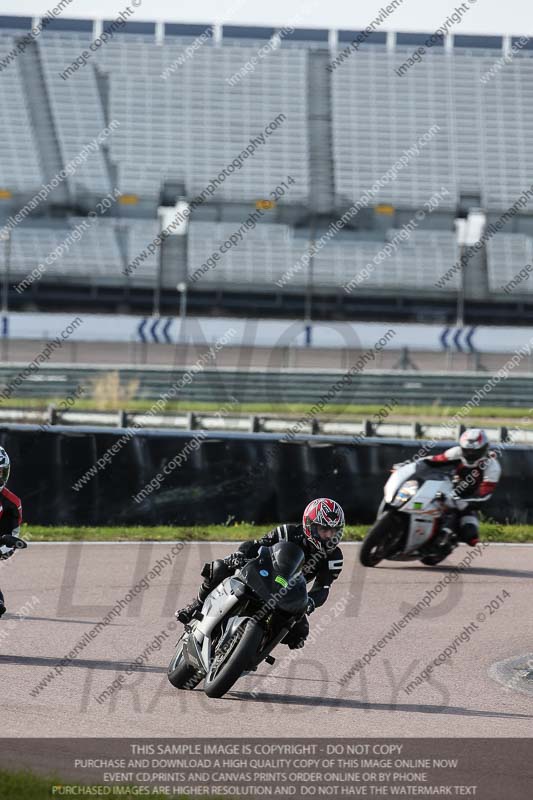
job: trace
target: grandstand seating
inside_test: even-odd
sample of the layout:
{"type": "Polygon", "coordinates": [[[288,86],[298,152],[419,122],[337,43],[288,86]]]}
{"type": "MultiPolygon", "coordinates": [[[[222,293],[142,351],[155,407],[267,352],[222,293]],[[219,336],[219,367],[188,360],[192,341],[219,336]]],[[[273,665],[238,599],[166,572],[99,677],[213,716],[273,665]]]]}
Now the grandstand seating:
{"type": "Polygon", "coordinates": [[[375,195],[375,202],[386,202],[405,207],[418,207],[438,188],[445,186],[449,190],[448,208],[455,206],[457,198],[456,174],[450,171],[451,119],[448,96],[437,89],[445,65],[442,56],[432,54],[420,70],[413,69],[402,78],[394,75],[394,69],[404,60],[398,52],[387,52],[385,48],[377,46],[359,53],[332,73],[333,139],[337,192],[345,201],[354,202],[393,166],[400,156],[435,124],[441,128],[416,157],[375,195]]]}
{"type": "Polygon", "coordinates": [[[185,183],[187,159],[184,144],[186,132],[186,116],[184,112],[184,92],[182,80],[162,79],[161,73],[183,54],[183,48],[175,46],[158,47],[145,42],[132,42],[128,41],[111,43],[96,55],[98,67],[109,79],[109,118],[119,122],[120,126],[111,138],[110,154],[112,161],[118,165],[118,182],[123,191],[131,191],[143,196],[157,197],[163,180],[178,180],[185,183]]]}
{"type": "Polygon", "coordinates": [[[494,292],[502,292],[503,288],[513,281],[516,282],[508,286],[508,293],[525,294],[533,294],[533,282],[531,278],[531,272],[526,271],[519,275],[529,264],[530,270],[533,266],[533,238],[522,234],[506,234],[498,233],[487,244],[487,261],[489,288],[494,292]]]}
{"type": "MultiPolygon", "coordinates": [[[[0,188],[22,192],[39,189],[43,181],[43,176],[37,155],[37,150],[25,95],[23,89],[19,72],[15,67],[0,71],[0,106],[2,110],[0,117],[0,139],[2,147],[2,156],[0,160],[0,188]]],[[[3,52],[7,52],[13,47],[14,41],[12,36],[3,34],[0,37],[0,47],[3,52]]]]}
{"type": "MultiPolygon", "coordinates": [[[[312,282],[316,288],[340,288],[358,276],[355,290],[371,288],[407,288],[434,289],[434,284],[454,263],[458,256],[454,234],[440,231],[415,231],[406,242],[400,242],[395,253],[386,257],[379,263],[373,263],[373,259],[399,231],[390,229],[384,241],[341,241],[332,238],[320,251],[314,260],[312,282]]],[[[284,285],[293,288],[307,286],[310,270],[305,266],[292,271],[310,243],[308,239],[294,239],[290,226],[261,224],[247,233],[239,244],[223,254],[214,269],[207,271],[198,278],[199,286],[226,283],[261,286],[268,286],[285,277],[284,285]]],[[[188,270],[191,277],[202,264],[236,229],[230,223],[191,223],[189,237],[188,270]]],[[[455,274],[449,281],[449,289],[457,288],[458,278],[455,274]]]]}
{"type": "MultiPolygon", "coordinates": [[[[372,242],[356,244],[352,242],[335,242],[326,246],[318,256],[314,279],[318,286],[325,286],[350,284],[354,291],[369,289],[417,289],[434,290],[436,281],[455,263],[458,256],[455,238],[452,233],[437,231],[415,231],[405,242],[396,238],[397,248],[391,255],[385,255],[382,261],[374,262],[374,258],[382,251],[385,244],[397,235],[398,231],[392,229],[387,232],[386,242],[372,242]]],[[[453,275],[448,284],[450,291],[458,287],[458,275],[453,275]]]]}
{"type": "MultiPolygon", "coordinates": [[[[294,239],[289,226],[270,224],[261,224],[245,233],[241,242],[221,255],[216,267],[203,274],[198,281],[199,286],[225,282],[245,285],[270,286],[295,264],[305,251],[309,244],[307,239],[294,239]]],[[[192,222],[189,229],[188,266],[189,277],[193,275],[209,256],[221,246],[236,229],[235,224],[225,223],[192,222]]],[[[305,270],[295,277],[295,285],[301,284],[305,277],[305,270]]]]}
{"type": "MultiPolygon", "coordinates": [[[[391,52],[381,45],[363,50],[332,73],[333,139],[336,186],[339,199],[353,202],[434,124],[440,129],[408,166],[374,198],[404,207],[420,206],[442,184],[451,194],[440,207],[454,209],[460,194],[481,194],[481,202],[490,210],[509,206],[522,191],[533,168],[533,137],[527,134],[533,123],[530,100],[533,93],[533,57],[521,54],[484,84],[479,79],[495,62],[494,50],[458,50],[452,55],[436,51],[428,55],[422,68],[415,67],[393,81],[394,70],[411,51],[403,46],[391,52]]],[[[182,180],[190,197],[198,193],[281,111],[289,118],[262,149],[217,191],[217,200],[252,200],[267,193],[290,173],[296,179],[290,202],[306,201],[309,189],[306,90],[308,54],[305,48],[282,48],[272,53],[252,73],[232,87],[226,82],[257,52],[252,46],[213,47],[210,39],[188,59],[182,41],[158,46],[142,38],[119,37],[95,53],[93,62],[110,81],[109,119],[118,119],[120,126],[110,139],[110,156],[117,165],[121,189],[155,197],[163,180],[182,180]],[[175,70],[166,80],[160,76],[174,64],[175,70]]],[[[96,135],[105,125],[93,67],[85,68],[65,82],[58,73],[77,56],[84,39],[62,35],[48,36],[41,50],[65,158],[75,156],[90,134],[96,135]]],[[[101,152],[80,169],[80,180],[104,193],[110,189],[101,152]]]]}
{"type": "Polygon", "coordinates": [[[533,95],[533,58],[528,54],[519,55],[484,83],[480,79],[494,64],[499,54],[493,50],[457,50],[452,53],[429,52],[422,64],[417,64],[400,77],[394,71],[412,54],[412,48],[399,47],[393,51],[377,46],[359,52],[333,72],[332,83],[335,172],[339,196],[353,202],[393,165],[395,161],[435,124],[440,129],[402,171],[377,194],[376,200],[406,207],[420,206],[439,186],[445,186],[451,194],[441,208],[455,208],[460,194],[479,195],[483,206],[489,210],[508,208],[529,185],[533,167],[533,112],[531,102],[533,95]]]}
{"type": "Polygon", "coordinates": [[[133,264],[129,279],[134,286],[143,283],[154,285],[158,265],[159,253],[157,249],[154,253],[145,252],[147,247],[157,236],[160,227],[158,221],[134,221],[126,220],[121,224],[126,227],[127,237],[127,248],[126,252],[128,264],[133,264]],[[135,261],[141,254],[145,254],[144,260],[135,261]]]}
{"type": "Polygon", "coordinates": [[[12,237],[12,255],[9,272],[20,281],[40,264],[44,265],[43,279],[71,279],[86,283],[100,282],[122,285],[127,281],[136,286],[154,283],[158,262],[158,253],[146,254],[145,260],[137,262],[126,280],[123,270],[126,263],[131,264],[157,235],[159,228],[157,221],[136,220],[133,225],[127,220],[121,222],[111,218],[94,219],[90,225],[85,218],[71,217],[67,223],[48,225],[26,224],[15,227],[12,237]],[[117,234],[124,233],[124,252],[122,255],[117,234]],[[53,252],[63,244],[62,256],[54,259],[53,252]],[[72,233],[78,225],[79,237],[73,238],[72,233]],[[51,263],[46,265],[45,260],[49,255],[51,263]]]}
{"type": "Polygon", "coordinates": [[[80,239],[65,247],[61,258],[54,259],[51,255],[57,247],[64,245],[81,219],[72,218],[69,225],[60,225],[52,227],[45,227],[34,225],[21,225],[14,230],[12,240],[12,257],[9,271],[20,280],[40,264],[45,265],[47,278],[83,278],[84,282],[90,283],[97,279],[117,279],[123,266],[112,225],[95,223],[85,230],[80,230],[80,239]],[[45,258],[51,256],[52,263],[46,266],[45,258]]]}
{"type": "MultiPolygon", "coordinates": [[[[91,35],[67,31],[48,33],[37,39],[63,158],[67,162],[113,118],[121,125],[109,139],[110,157],[116,165],[121,190],[157,197],[162,180],[183,181],[188,196],[196,194],[281,112],[289,118],[261,149],[217,191],[216,200],[247,201],[266,194],[291,172],[296,181],[289,202],[308,201],[309,181],[307,118],[307,62],[311,46],[328,48],[323,32],[287,37],[245,78],[231,87],[228,82],[267,39],[268,31],[248,32],[246,37],[230,27],[221,47],[214,46],[211,37],[189,58],[184,50],[193,37],[168,36],[161,45],[148,36],[118,36],[91,55],[90,62],[65,81],[59,75],[87,45],[91,35]],[[103,98],[98,76],[109,83],[109,98],[103,98]],[[175,68],[164,80],[164,69],[175,68]]],[[[383,43],[362,48],[332,72],[333,143],[336,189],[339,201],[353,202],[434,124],[441,129],[404,170],[377,194],[376,200],[407,207],[419,206],[440,184],[449,188],[448,209],[453,209],[460,194],[481,195],[481,204],[491,211],[510,206],[524,188],[533,170],[533,107],[533,57],[525,49],[484,83],[480,79],[494,64],[500,52],[495,49],[456,47],[451,54],[437,47],[427,53],[423,65],[415,65],[401,78],[393,73],[411,53],[413,48],[402,44],[392,50],[383,43]]],[[[16,63],[3,70],[0,91],[9,114],[3,115],[4,140],[10,144],[14,156],[3,163],[3,183],[24,191],[38,171],[26,107],[15,99],[24,96],[16,63]]],[[[111,188],[109,170],[101,150],[80,167],[71,183],[80,189],[104,194],[111,188]]],[[[2,50],[12,47],[13,35],[0,35],[2,50]]]]}
{"type": "MultiPolygon", "coordinates": [[[[39,44],[43,69],[49,92],[49,96],[62,156],[65,164],[76,158],[83,148],[104,130],[106,123],[96,81],[96,72],[92,69],[80,69],[76,74],[75,79],[64,80],[60,74],[65,68],[87,45],[87,38],[76,36],[66,42],[61,37],[51,36],[44,41],[40,39],[39,44]]],[[[70,180],[70,185],[80,193],[84,191],[92,194],[105,195],[112,187],[102,148],[98,148],[78,167],[70,180]]]]}
{"type": "Polygon", "coordinates": [[[253,201],[267,195],[290,174],[295,180],[290,202],[308,199],[308,163],[306,89],[306,52],[301,50],[279,51],[270,55],[261,66],[241,84],[232,87],[227,82],[256,51],[252,48],[234,47],[215,48],[209,45],[201,47],[192,58],[186,58],[185,47],[174,44],[157,45],[117,39],[96,55],[98,68],[110,77],[110,95],[109,118],[120,121],[120,127],[112,137],[111,158],[118,164],[121,189],[154,196],[158,194],[162,180],[181,180],[185,184],[187,195],[192,197],[200,193],[249,143],[250,139],[262,134],[269,123],[282,113],[288,118],[270,137],[267,145],[259,148],[253,156],[217,190],[216,200],[253,201]],[[167,79],[161,77],[164,70],[173,66],[181,57],[183,61],[167,79]]]}
{"type": "MultiPolygon", "coordinates": [[[[203,27],[167,25],[163,41],[155,38],[155,27],[148,24],[145,33],[119,34],[91,55],[89,61],[66,80],[60,76],[94,37],[90,30],[48,30],[36,39],[35,50],[47,91],[41,93],[50,107],[50,128],[63,164],[72,160],[113,121],[120,123],[105,144],[87,158],[67,181],[73,198],[100,198],[116,187],[157,206],[163,182],[170,182],[192,200],[281,113],[287,116],[265,143],[223,182],[188,227],[187,266],[189,276],[234,232],[258,200],[265,198],[290,175],[295,181],[277,205],[288,208],[303,227],[297,231],[280,212],[272,224],[263,221],[194,285],[199,289],[228,284],[274,288],[307,249],[309,230],[302,207],[328,211],[331,221],[368,191],[407,150],[412,152],[409,163],[372,195],[371,206],[383,203],[410,214],[444,186],[450,192],[438,205],[442,217],[424,222],[446,230],[416,230],[394,253],[375,266],[372,259],[398,231],[378,229],[363,231],[362,214],[356,219],[360,231],[339,233],[313,260],[313,286],[339,290],[362,272],[360,291],[435,290],[435,283],[458,259],[451,223],[461,197],[476,198],[489,213],[502,214],[531,184],[533,166],[533,52],[526,47],[484,81],[501,54],[501,42],[491,47],[459,37],[454,47],[434,47],[401,77],[394,72],[413,53],[406,36],[374,38],[330,72],[319,92],[312,76],[337,53],[329,51],[328,31],[294,31],[233,86],[230,81],[270,38],[273,30],[227,27],[189,54],[185,51],[203,27]],[[316,113],[317,99],[331,90],[331,116],[316,113]],[[317,134],[325,146],[320,151],[322,170],[317,181],[317,134]],[[312,194],[328,194],[328,202],[310,203],[312,194]],[[434,126],[438,128],[423,145],[419,140],[434,126]]],[[[126,280],[122,269],[140,255],[160,229],[157,220],[127,216],[99,218],[46,272],[44,280],[63,277],[88,282],[153,286],[157,274],[159,251],[145,257],[126,280]]],[[[46,148],[36,146],[43,131],[35,131],[30,69],[20,70],[21,55],[0,72],[2,156],[0,163],[0,188],[24,196],[47,180],[46,148]]],[[[14,229],[11,271],[23,277],[66,239],[79,220],[72,215],[61,223],[29,220],[14,229]]],[[[533,257],[533,239],[521,233],[495,235],[487,245],[488,290],[497,294],[533,257]]],[[[185,270],[185,245],[165,273],[168,285],[185,270]]],[[[300,268],[283,285],[302,291],[308,282],[308,270],[300,268]]],[[[0,49],[5,53],[14,46],[16,30],[0,30],[0,49]]],[[[456,273],[445,284],[452,292],[460,283],[456,273]]],[[[532,293],[533,282],[525,281],[516,292],[532,293]]],[[[337,51],[350,39],[343,33],[337,51]]],[[[400,226],[401,214],[390,222],[400,226]]],[[[80,214],[77,204],[69,212],[80,214]]]]}

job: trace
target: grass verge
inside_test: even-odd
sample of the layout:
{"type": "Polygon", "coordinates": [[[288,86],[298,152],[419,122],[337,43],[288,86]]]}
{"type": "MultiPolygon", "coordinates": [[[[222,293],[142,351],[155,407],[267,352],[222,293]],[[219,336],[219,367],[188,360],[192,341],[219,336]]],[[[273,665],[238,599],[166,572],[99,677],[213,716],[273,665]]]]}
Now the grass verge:
{"type": "MultiPolygon", "coordinates": [[[[0,797],[4,800],[50,800],[54,797],[72,797],[77,795],[69,794],[65,790],[77,784],[61,780],[55,777],[44,778],[25,771],[9,772],[0,769],[0,797]],[[63,792],[58,791],[63,788],[63,792]]],[[[175,795],[169,798],[169,795],[151,794],[150,798],[154,800],[187,800],[191,795],[175,795]]],[[[139,793],[131,792],[118,795],[125,800],[139,800],[139,793]]],[[[217,800],[213,796],[205,800],[217,800]]]]}
{"type": "MultiPolygon", "coordinates": [[[[215,525],[174,527],[170,526],[106,527],[62,527],[27,525],[23,526],[22,535],[35,542],[58,541],[62,542],[75,541],[159,541],[163,542],[170,541],[241,541],[260,537],[275,525],[254,525],[243,523],[231,526],[215,525]]],[[[533,525],[501,525],[487,522],[481,524],[481,538],[488,541],[499,542],[513,542],[518,543],[533,542],[533,525]]],[[[346,526],[345,541],[361,541],[368,530],[368,525],[346,526]]]]}

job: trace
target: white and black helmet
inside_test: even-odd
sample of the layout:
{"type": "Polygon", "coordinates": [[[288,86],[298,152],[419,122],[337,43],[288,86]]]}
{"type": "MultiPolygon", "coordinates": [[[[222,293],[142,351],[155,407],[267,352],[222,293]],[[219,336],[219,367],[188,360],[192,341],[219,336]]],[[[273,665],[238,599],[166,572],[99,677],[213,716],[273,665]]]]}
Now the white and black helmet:
{"type": "Polygon", "coordinates": [[[0,447],[0,490],[4,488],[9,478],[10,472],[10,460],[8,455],[6,451],[3,447],[0,447]]]}
{"type": "Polygon", "coordinates": [[[485,431],[481,429],[472,428],[464,431],[460,438],[459,443],[461,450],[463,463],[468,466],[477,466],[488,454],[490,443],[485,431]]]}

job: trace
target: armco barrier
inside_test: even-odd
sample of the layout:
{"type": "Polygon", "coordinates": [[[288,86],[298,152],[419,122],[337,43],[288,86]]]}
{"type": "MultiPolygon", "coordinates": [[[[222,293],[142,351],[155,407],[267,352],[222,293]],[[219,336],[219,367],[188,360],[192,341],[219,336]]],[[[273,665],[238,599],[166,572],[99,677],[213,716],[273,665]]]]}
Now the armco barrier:
{"type": "MultiPolygon", "coordinates": [[[[366,523],[373,520],[391,464],[413,456],[422,447],[423,442],[387,439],[368,439],[357,444],[350,437],[297,436],[293,439],[267,434],[210,433],[145,430],[57,427],[50,431],[41,431],[35,426],[1,426],[0,444],[6,448],[12,459],[11,489],[22,497],[25,520],[31,524],[70,525],[168,524],[172,525],[221,524],[242,521],[261,523],[298,520],[306,503],[313,497],[330,495],[344,505],[349,523],[366,523]],[[165,476],[160,486],[138,503],[132,499],[160,473],[165,476]],[[105,463],[104,456],[114,444],[119,451],[105,463]],[[173,458],[180,462],[173,470],[168,467],[173,458]],[[87,481],[73,488],[84,475],[87,481]]],[[[494,499],[483,510],[497,521],[533,522],[533,497],[530,477],[533,471],[533,448],[518,446],[502,447],[503,478],[494,499]]],[[[439,452],[451,443],[440,442],[433,452],[439,452]]]]}

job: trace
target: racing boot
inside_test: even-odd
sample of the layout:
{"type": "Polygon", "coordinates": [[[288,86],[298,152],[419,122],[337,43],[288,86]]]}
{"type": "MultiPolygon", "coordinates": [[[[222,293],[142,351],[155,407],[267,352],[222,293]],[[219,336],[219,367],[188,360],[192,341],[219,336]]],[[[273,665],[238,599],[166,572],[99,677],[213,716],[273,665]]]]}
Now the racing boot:
{"type": "Polygon", "coordinates": [[[291,649],[300,649],[304,646],[310,630],[307,618],[304,616],[294,624],[294,625],[284,638],[281,643],[287,645],[291,649]]]}
{"type": "Polygon", "coordinates": [[[442,546],[448,543],[450,539],[455,536],[454,531],[450,526],[445,525],[441,529],[439,536],[442,540],[442,546]]]}
{"type": "Polygon", "coordinates": [[[194,618],[196,614],[202,607],[203,603],[197,597],[194,601],[185,607],[176,611],[175,615],[178,621],[185,625],[190,623],[194,618]]]}
{"type": "Polygon", "coordinates": [[[476,546],[479,542],[478,530],[477,526],[470,523],[460,526],[459,537],[461,541],[472,547],[476,546]]]}

